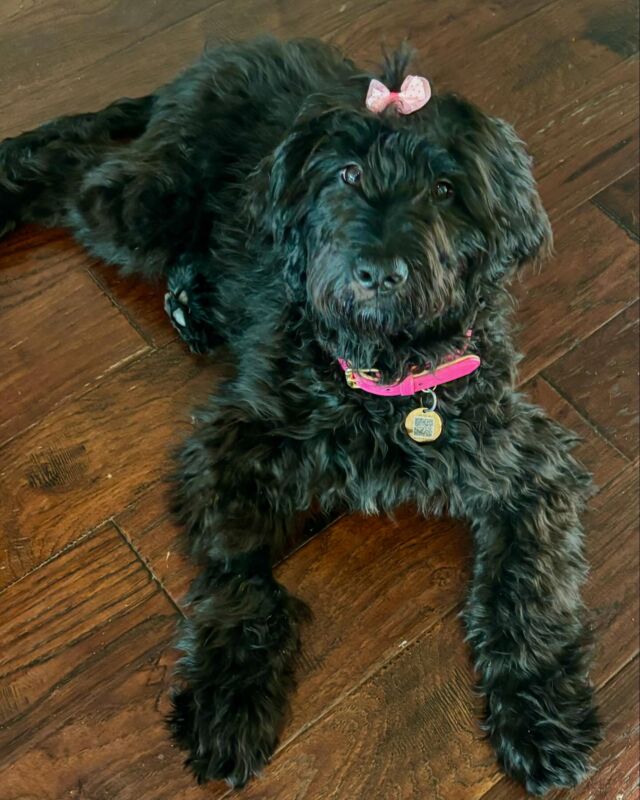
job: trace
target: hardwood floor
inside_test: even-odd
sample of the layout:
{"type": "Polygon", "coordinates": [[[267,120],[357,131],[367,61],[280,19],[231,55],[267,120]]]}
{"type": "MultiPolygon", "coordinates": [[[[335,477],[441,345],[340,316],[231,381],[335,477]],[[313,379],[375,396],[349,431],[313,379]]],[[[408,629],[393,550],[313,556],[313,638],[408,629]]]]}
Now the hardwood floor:
{"type": "MultiPolygon", "coordinates": [[[[0,5],[0,139],[36,125],[54,115],[97,108],[118,96],[143,94],[171,76],[197,54],[206,38],[244,37],[267,31],[283,36],[314,35],[339,43],[358,61],[376,60],[380,43],[391,44],[410,34],[426,74],[513,122],[534,153],[543,199],[555,224],[556,256],[539,274],[529,270],[516,285],[523,390],[584,438],[579,452],[600,486],[587,515],[588,550],[592,568],[586,591],[598,640],[594,677],[607,730],[590,779],[577,790],[551,795],[579,800],[631,800],[638,797],[638,574],[638,119],[637,4],[631,0],[500,0],[481,4],[471,0],[235,0],[81,0],[8,1],[0,5]]],[[[214,390],[222,371],[215,361],[191,357],[177,340],[162,310],[161,291],[118,276],[86,255],[64,232],[24,228],[0,242],[0,765],[0,800],[218,800],[231,794],[225,785],[195,786],[163,729],[179,605],[193,569],[180,553],[179,534],[168,516],[164,478],[170,468],[169,451],[190,427],[189,410],[214,390]]],[[[408,507],[394,521],[351,516],[315,526],[304,543],[277,567],[281,580],[313,606],[316,620],[305,632],[303,674],[282,745],[263,777],[235,796],[253,800],[519,800],[525,793],[499,772],[478,725],[480,710],[458,616],[470,571],[471,548],[467,530],[451,521],[423,521],[408,507]]]]}

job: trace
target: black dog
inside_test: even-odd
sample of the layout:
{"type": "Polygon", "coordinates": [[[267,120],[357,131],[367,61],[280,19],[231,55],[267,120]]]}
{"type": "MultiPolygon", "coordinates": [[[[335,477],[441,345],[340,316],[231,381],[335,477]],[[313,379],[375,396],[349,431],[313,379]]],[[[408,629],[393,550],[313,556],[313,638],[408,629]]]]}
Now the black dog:
{"type": "MultiPolygon", "coordinates": [[[[181,453],[177,510],[204,571],[192,592],[193,614],[182,639],[181,688],[175,695],[171,727],[199,781],[221,777],[239,787],[264,766],[275,749],[293,680],[304,606],[272,578],[271,561],[282,548],[296,516],[318,501],[325,509],[342,506],[378,514],[410,500],[426,515],[448,513],[471,522],[477,553],[465,623],[488,708],[487,730],[503,768],[536,794],[583,779],[599,730],[587,675],[588,642],[579,590],[585,574],[579,514],[590,488],[589,477],[569,453],[576,439],[514,391],[516,356],[509,337],[507,283],[521,264],[549,253],[551,236],[524,148],[510,127],[453,95],[436,96],[408,114],[398,93],[382,97],[387,110],[365,108],[371,76],[329,47],[310,40],[283,44],[267,39],[212,50],[173,83],[144,99],[120,101],[95,114],[63,118],[0,145],[0,233],[23,221],[66,226],[95,254],[129,271],[168,276],[167,311],[192,350],[205,351],[225,340],[236,358],[237,374],[213,401],[181,453]],[[478,364],[481,368],[440,385],[423,412],[418,395],[384,395],[388,386],[422,371],[434,377],[453,362],[478,364]],[[368,375],[374,393],[357,388],[368,375]]],[[[380,78],[397,90],[406,74],[407,56],[403,50],[387,60],[380,78]]]]}

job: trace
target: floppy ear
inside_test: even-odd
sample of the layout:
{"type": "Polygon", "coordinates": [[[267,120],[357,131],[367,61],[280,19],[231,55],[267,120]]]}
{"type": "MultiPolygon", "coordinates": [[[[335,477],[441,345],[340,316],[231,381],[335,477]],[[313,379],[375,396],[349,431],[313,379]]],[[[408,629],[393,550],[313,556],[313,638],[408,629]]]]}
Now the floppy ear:
{"type": "Polygon", "coordinates": [[[248,199],[248,211],[255,230],[260,232],[273,245],[282,268],[287,292],[290,299],[300,299],[303,295],[306,258],[306,247],[304,231],[304,220],[310,209],[310,202],[305,168],[318,138],[318,130],[313,120],[305,120],[294,126],[285,139],[260,163],[250,179],[248,199]]]}
{"type": "Polygon", "coordinates": [[[273,152],[260,163],[252,178],[249,212],[257,228],[271,237],[277,244],[283,244],[308,211],[304,178],[304,167],[313,146],[315,136],[309,124],[295,127],[273,152]]]}
{"type": "Polygon", "coordinates": [[[549,219],[540,198],[535,180],[532,173],[532,160],[523,143],[510,125],[498,118],[489,118],[489,126],[494,144],[492,150],[498,185],[499,207],[503,213],[501,221],[501,232],[503,239],[503,247],[517,265],[534,260],[544,260],[552,252],[553,240],[549,219]]]}
{"type": "Polygon", "coordinates": [[[491,261],[503,272],[530,261],[542,260],[551,254],[553,242],[549,219],[542,205],[532,171],[532,159],[512,127],[501,119],[486,116],[475,110],[470,113],[475,119],[470,131],[463,133],[458,145],[459,152],[466,163],[469,191],[469,202],[480,219],[484,218],[484,227],[488,234],[491,261]]]}
{"type": "MultiPolygon", "coordinates": [[[[348,108],[333,97],[316,95],[304,106],[286,137],[269,156],[262,161],[253,175],[250,189],[249,212],[257,228],[271,236],[276,243],[283,244],[295,231],[300,232],[302,222],[313,206],[311,187],[317,186],[318,173],[326,169],[322,154],[322,143],[341,133],[342,128],[359,122],[348,108]]],[[[365,119],[360,121],[361,126],[369,124],[365,119]]]]}

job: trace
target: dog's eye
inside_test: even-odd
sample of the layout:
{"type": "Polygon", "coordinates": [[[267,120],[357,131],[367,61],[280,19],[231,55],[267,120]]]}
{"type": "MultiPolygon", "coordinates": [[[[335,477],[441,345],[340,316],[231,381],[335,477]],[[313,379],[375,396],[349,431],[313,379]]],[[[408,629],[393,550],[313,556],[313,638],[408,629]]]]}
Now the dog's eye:
{"type": "Polygon", "coordinates": [[[362,173],[359,167],[353,163],[343,168],[340,173],[342,180],[346,183],[353,186],[360,184],[362,177],[362,173]]]}
{"type": "Polygon", "coordinates": [[[451,199],[454,195],[454,188],[452,183],[445,179],[436,180],[432,190],[432,194],[435,199],[439,201],[443,201],[451,199]]]}

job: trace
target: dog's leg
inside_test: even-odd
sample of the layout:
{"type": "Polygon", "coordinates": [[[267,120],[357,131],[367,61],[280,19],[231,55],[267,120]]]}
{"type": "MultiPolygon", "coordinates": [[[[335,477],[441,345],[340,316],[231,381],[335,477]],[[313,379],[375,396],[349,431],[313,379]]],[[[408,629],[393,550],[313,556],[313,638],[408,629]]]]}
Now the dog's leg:
{"type": "Polygon", "coordinates": [[[465,618],[482,689],[488,699],[488,734],[506,773],[523,782],[530,793],[542,794],[553,787],[572,787],[588,774],[588,756],[600,736],[588,671],[588,638],[579,591],[586,573],[579,515],[590,486],[589,476],[568,452],[575,443],[574,437],[530,405],[513,408],[503,436],[497,437],[495,429],[485,443],[480,442],[473,460],[461,463],[461,474],[467,490],[455,499],[453,510],[471,517],[477,552],[472,587],[465,618]]]}
{"type": "Polygon", "coordinates": [[[116,264],[126,272],[138,272],[148,277],[167,273],[185,252],[205,252],[210,223],[203,212],[198,181],[192,173],[188,158],[182,155],[180,133],[157,125],[155,115],[158,97],[151,96],[134,100],[120,100],[100,112],[59,118],[36,129],[0,143],[0,235],[25,222],[68,228],[88,250],[108,263],[116,264]]]}
{"type": "Polygon", "coordinates": [[[152,95],[143,98],[119,100],[97,112],[60,117],[33,130],[0,142],[0,236],[23,222],[35,222],[48,226],[67,225],[68,199],[77,195],[82,177],[105,157],[105,152],[114,148],[119,141],[134,139],[143,134],[152,114],[154,99],[152,95]]]}
{"type": "Polygon", "coordinates": [[[182,452],[177,511],[190,536],[195,555],[205,563],[205,571],[191,591],[191,611],[179,647],[185,652],[176,672],[184,685],[175,695],[170,725],[177,743],[189,752],[188,763],[199,780],[225,779],[233,786],[240,786],[261,770],[275,750],[293,683],[293,673],[299,645],[299,627],[306,607],[273,579],[270,561],[282,542],[296,506],[306,503],[303,470],[299,468],[297,450],[280,437],[269,436],[263,423],[241,410],[226,409],[224,416],[203,426],[182,452]]]}

